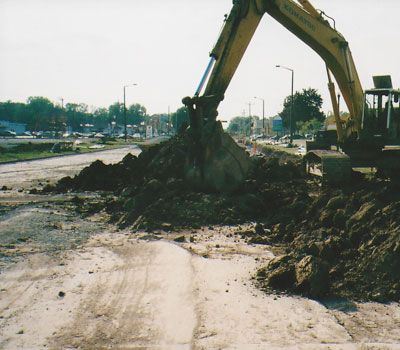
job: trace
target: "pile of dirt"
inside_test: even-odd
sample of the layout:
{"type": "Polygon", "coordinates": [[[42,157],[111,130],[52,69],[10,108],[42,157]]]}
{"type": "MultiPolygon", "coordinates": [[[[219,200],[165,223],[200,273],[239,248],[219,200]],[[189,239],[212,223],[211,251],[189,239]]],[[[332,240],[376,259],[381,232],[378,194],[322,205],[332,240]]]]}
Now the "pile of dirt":
{"type": "MultiPolygon", "coordinates": [[[[257,222],[252,232],[237,232],[251,243],[280,245],[286,249],[286,254],[275,259],[258,273],[258,281],[262,288],[298,293],[312,297],[337,296],[360,300],[400,300],[400,290],[398,274],[400,267],[400,192],[396,185],[383,181],[355,178],[353,183],[343,189],[322,187],[304,174],[301,158],[272,151],[262,157],[253,158],[253,170],[241,187],[230,193],[205,193],[194,190],[185,183],[183,172],[187,141],[182,135],[144,151],[137,157],[128,154],[119,164],[105,165],[98,161],[86,168],[74,178],[64,178],[54,187],[46,190],[69,191],[99,190],[113,191],[113,195],[105,196],[104,202],[95,204],[96,210],[105,210],[120,227],[130,227],[134,230],[160,230],[169,231],[183,228],[222,224],[227,225],[257,222]]],[[[86,205],[81,202],[80,211],[86,205]]]]}
{"type": "Polygon", "coordinates": [[[259,283],[265,288],[278,289],[314,297],[336,296],[360,300],[369,300],[384,301],[400,299],[400,281],[398,273],[400,266],[400,219],[398,215],[400,207],[400,188],[392,183],[372,181],[359,184],[358,188],[338,189],[323,189],[317,195],[302,201],[294,201],[287,209],[287,215],[292,215],[290,220],[282,220],[257,239],[272,243],[287,243],[286,254],[271,261],[268,266],[258,272],[259,283]],[[300,202],[301,214],[296,212],[300,202]]]}
{"type": "Polygon", "coordinates": [[[153,179],[166,183],[169,179],[183,179],[183,168],[185,152],[184,140],[180,137],[176,137],[171,141],[153,146],[144,151],[137,157],[129,153],[124,157],[122,161],[116,164],[107,165],[99,160],[95,161],[89,166],[85,168],[74,178],[68,177],[63,178],[56,184],[55,188],[47,187],[46,191],[55,190],[60,192],[71,191],[113,191],[124,196],[129,192],[131,197],[135,193],[143,191],[153,179]]]}
{"type": "MultiPolygon", "coordinates": [[[[207,204],[210,200],[207,195],[198,193],[189,189],[184,180],[184,167],[186,151],[186,142],[183,136],[178,136],[166,142],[150,147],[143,151],[138,157],[128,154],[121,162],[111,165],[106,165],[99,160],[84,169],[75,178],[67,177],[60,180],[55,187],[47,186],[44,190],[45,192],[52,191],[64,192],[69,191],[113,191],[116,196],[106,197],[102,203],[82,203],[78,206],[81,212],[93,212],[92,208],[85,208],[85,206],[93,206],[100,208],[99,204],[111,217],[111,221],[118,224],[121,228],[131,226],[135,229],[140,229],[149,231],[160,228],[177,228],[191,226],[191,227],[203,225],[213,219],[213,223],[218,223],[218,217],[206,210],[207,204]]],[[[215,202],[216,207],[221,206],[215,202]]],[[[210,198],[214,195],[210,194],[210,198]]]]}
{"type": "MultiPolygon", "coordinates": [[[[84,169],[75,178],[67,177],[60,180],[55,187],[47,186],[44,191],[56,191],[60,192],[73,191],[113,191],[116,196],[104,201],[104,208],[111,216],[113,222],[117,222],[122,227],[132,226],[136,229],[152,230],[162,227],[179,228],[218,224],[235,224],[262,218],[270,205],[260,193],[260,184],[264,186],[262,193],[272,198],[272,192],[280,192],[279,188],[273,189],[278,182],[284,187],[289,197],[293,196],[288,182],[295,179],[304,182],[304,175],[301,169],[299,159],[294,159],[297,163],[286,161],[280,163],[277,157],[262,158],[254,159],[254,167],[247,181],[233,192],[227,194],[199,192],[188,186],[184,179],[184,170],[187,140],[182,135],[143,151],[138,157],[128,154],[121,162],[111,165],[106,165],[99,160],[84,169]]],[[[278,199],[284,204],[286,200],[278,199]]]]}

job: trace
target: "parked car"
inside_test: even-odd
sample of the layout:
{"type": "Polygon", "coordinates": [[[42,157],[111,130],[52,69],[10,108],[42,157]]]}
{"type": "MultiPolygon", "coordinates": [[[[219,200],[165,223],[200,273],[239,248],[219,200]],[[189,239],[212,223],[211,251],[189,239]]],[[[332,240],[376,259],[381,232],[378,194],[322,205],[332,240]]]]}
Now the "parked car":
{"type": "Polygon", "coordinates": [[[288,142],[289,142],[290,138],[290,137],[289,135],[285,135],[283,136],[278,140],[283,143],[288,142]]]}
{"type": "Polygon", "coordinates": [[[299,146],[295,154],[297,155],[304,156],[306,153],[306,148],[304,146],[300,146],[300,148],[299,146]]]}
{"type": "Polygon", "coordinates": [[[0,133],[0,137],[16,137],[16,133],[8,130],[1,130],[0,133]]]}

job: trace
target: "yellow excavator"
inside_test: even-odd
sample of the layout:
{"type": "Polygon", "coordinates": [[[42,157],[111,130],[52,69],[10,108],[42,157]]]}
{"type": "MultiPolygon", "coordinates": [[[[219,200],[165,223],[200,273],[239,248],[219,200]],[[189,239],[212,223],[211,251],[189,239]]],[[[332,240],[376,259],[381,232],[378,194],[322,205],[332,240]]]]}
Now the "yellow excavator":
{"type": "Polygon", "coordinates": [[[234,189],[243,181],[251,168],[252,163],[244,150],[236,144],[232,138],[223,132],[222,125],[217,119],[217,109],[242,58],[263,16],[267,13],[315,51],[325,61],[329,89],[334,115],[336,130],[318,132],[315,141],[307,143],[307,152],[305,159],[307,170],[311,173],[322,175],[325,181],[338,182],[347,181],[351,176],[351,167],[378,167],[389,175],[397,174],[400,167],[400,118],[399,100],[400,90],[393,89],[390,76],[382,76],[374,77],[375,89],[363,90],[347,40],[336,29],[335,21],[322,11],[317,10],[308,0],[233,0],[233,6],[225,22],[216,44],[210,54],[210,61],[193,97],[184,97],[183,102],[188,108],[190,123],[188,134],[190,143],[185,172],[187,179],[197,186],[221,191],[234,189]],[[349,111],[349,117],[345,119],[340,117],[338,102],[332,75],[336,81],[349,111]]]}

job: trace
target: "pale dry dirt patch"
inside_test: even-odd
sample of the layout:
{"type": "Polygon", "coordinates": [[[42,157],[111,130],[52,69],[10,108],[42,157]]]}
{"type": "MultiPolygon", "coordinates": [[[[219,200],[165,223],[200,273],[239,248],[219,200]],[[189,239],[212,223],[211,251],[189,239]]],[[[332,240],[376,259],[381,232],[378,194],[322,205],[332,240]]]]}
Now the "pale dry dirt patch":
{"type": "Polygon", "coordinates": [[[183,233],[164,235],[162,240],[144,233],[132,234],[128,232],[98,233],[81,246],[53,256],[42,253],[33,254],[3,272],[0,276],[1,291],[0,298],[0,347],[6,349],[24,348],[81,349],[106,348],[135,349],[369,349],[398,349],[400,340],[400,309],[398,304],[354,304],[352,311],[340,311],[338,305],[325,306],[317,301],[286,295],[265,294],[255,287],[253,277],[258,267],[274,256],[268,246],[247,244],[234,236],[227,237],[231,228],[221,228],[183,232],[186,243],[177,243],[172,240],[183,233]]]}

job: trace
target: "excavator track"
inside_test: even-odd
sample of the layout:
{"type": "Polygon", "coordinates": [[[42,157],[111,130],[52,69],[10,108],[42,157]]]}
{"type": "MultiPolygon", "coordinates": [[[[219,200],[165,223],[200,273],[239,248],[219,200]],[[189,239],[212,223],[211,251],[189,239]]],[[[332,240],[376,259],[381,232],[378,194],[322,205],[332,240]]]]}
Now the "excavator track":
{"type": "Polygon", "coordinates": [[[382,153],[377,162],[377,167],[379,176],[384,178],[388,178],[395,182],[400,183],[400,146],[387,146],[382,151],[382,153]]]}
{"type": "Polygon", "coordinates": [[[330,184],[341,184],[349,182],[351,178],[352,168],[350,157],[337,151],[327,150],[314,150],[308,152],[303,159],[308,174],[321,177],[323,183],[330,184]]]}

